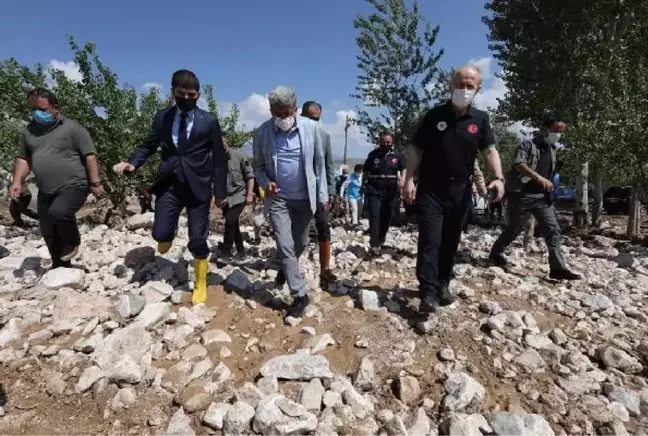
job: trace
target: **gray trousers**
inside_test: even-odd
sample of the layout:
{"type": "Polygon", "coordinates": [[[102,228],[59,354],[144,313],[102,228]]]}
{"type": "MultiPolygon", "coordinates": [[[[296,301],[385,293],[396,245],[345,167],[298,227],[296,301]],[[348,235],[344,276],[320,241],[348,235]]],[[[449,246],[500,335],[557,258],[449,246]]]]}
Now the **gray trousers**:
{"type": "Polygon", "coordinates": [[[269,212],[277,247],[277,256],[280,262],[287,283],[293,296],[301,297],[306,295],[306,285],[299,268],[299,258],[309,242],[309,229],[313,214],[309,200],[288,200],[274,197],[271,203],[269,212]]]}
{"type": "Polygon", "coordinates": [[[510,194],[507,200],[507,226],[494,244],[491,250],[493,254],[501,254],[516,238],[522,232],[526,214],[531,213],[534,217],[543,234],[548,249],[550,269],[553,271],[559,271],[567,269],[565,261],[561,251],[561,238],[560,229],[554,208],[544,197],[524,195],[525,194],[510,194]]]}

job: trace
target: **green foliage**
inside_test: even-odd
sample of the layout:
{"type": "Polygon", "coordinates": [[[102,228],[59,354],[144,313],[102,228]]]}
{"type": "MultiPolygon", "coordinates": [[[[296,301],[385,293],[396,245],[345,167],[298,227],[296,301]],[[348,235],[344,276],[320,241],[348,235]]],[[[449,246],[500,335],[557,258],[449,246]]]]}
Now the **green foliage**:
{"type": "Polygon", "coordinates": [[[643,183],[647,180],[644,165],[648,158],[648,148],[644,146],[641,132],[648,121],[648,114],[639,108],[645,107],[648,97],[647,83],[641,73],[648,64],[648,3],[644,0],[621,1],[617,0],[573,0],[568,2],[557,0],[492,0],[485,6],[491,15],[483,18],[489,29],[490,46],[503,69],[503,75],[510,92],[500,108],[509,119],[525,121],[536,126],[546,113],[552,113],[563,117],[568,123],[567,139],[570,163],[589,161],[602,168],[606,174],[622,174],[627,183],[643,183]]]}
{"type": "MultiPolygon", "coordinates": [[[[219,121],[221,126],[222,134],[232,148],[240,148],[253,139],[254,132],[251,130],[246,130],[245,126],[239,127],[240,112],[237,105],[233,104],[228,114],[223,117],[219,116],[219,121]]],[[[218,109],[212,86],[208,84],[205,88],[205,98],[207,102],[208,111],[214,115],[218,115],[218,109]]]]}
{"type": "MultiPolygon", "coordinates": [[[[139,95],[131,85],[119,84],[118,77],[98,57],[95,45],[89,42],[80,47],[72,37],[68,38],[74,61],[78,65],[81,75],[81,82],[71,81],[62,71],[48,71],[63,115],[78,122],[88,130],[96,146],[102,178],[109,198],[115,208],[123,207],[126,197],[137,192],[140,188],[151,184],[157,171],[159,156],[153,157],[132,176],[119,178],[112,173],[112,166],[126,159],[134,152],[136,146],[147,136],[156,112],[172,104],[171,96],[162,95],[158,89],[152,87],[139,95]]],[[[21,128],[30,118],[25,95],[30,88],[47,85],[47,76],[41,64],[31,68],[21,65],[14,58],[0,62],[0,157],[3,169],[11,170],[21,128]]],[[[249,139],[250,132],[241,131],[237,126],[239,113],[235,107],[229,114],[221,118],[224,136],[228,137],[234,146],[239,146],[249,139]]],[[[211,87],[207,86],[206,92],[210,111],[216,114],[216,105],[211,87]]]]}
{"type": "Polygon", "coordinates": [[[438,26],[434,28],[419,14],[419,0],[414,0],[411,9],[407,7],[405,0],[365,0],[376,10],[368,16],[358,15],[354,21],[354,26],[358,33],[356,41],[359,52],[357,56],[358,66],[361,71],[357,78],[356,93],[351,96],[363,102],[364,108],[358,111],[357,123],[362,127],[370,139],[376,142],[379,132],[387,128],[395,134],[395,146],[402,149],[407,143],[407,133],[416,122],[422,111],[430,106],[436,95],[435,83],[439,77],[438,63],[444,50],[433,50],[439,30],[438,26]]]}

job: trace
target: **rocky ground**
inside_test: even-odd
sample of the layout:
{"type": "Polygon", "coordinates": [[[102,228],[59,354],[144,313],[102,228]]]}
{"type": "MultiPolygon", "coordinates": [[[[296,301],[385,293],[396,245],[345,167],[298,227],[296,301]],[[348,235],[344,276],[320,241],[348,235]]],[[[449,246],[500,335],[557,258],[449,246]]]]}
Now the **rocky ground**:
{"type": "MultiPolygon", "coordinates": [[[[7,249],[0,263],[0,434],[319,434],[453,435],[646,434],[648,425],[647,338],[648,251],[644,248],[601,236],[565,238],[566,259],[585,279],[571,284],[548,282],[546,256],[540,239],[528,255],[516,244],[511,253],[512,268],[506,272],[483,261],[498,229],[471,228],[464,237],[452,289],[460,298],[428,321],[417,318],[414,269],[415,234],[405,229],[392,229],[387,239],[391,248],[379,260],[367,258],[367,235],[334,228],[335,268],[341,282],[322,291],[317,282],[317,252],[311,250],[302,260],[313,302],[304,319],[283,320],[280,308],[288,296],[287,289],[274,290],[273,241],[267,237],[249,246],[250,258],[227,265],[212,261],[208,304],[191,307],[192,272],[185,223],[181,223],[176,245],[165,257],[156,256],[150,233],[151,215],[134,215],[126,228],[84,227],[84,243],[75,263],[83,268],[48,271],[48,254],[35,228],[0,227],[0,244],[7,249]]],[[[216,234],[209,242],[215,247],[220,237],[216,234]]],[[[250,226],[244,232],[251,238],[254,234],[250,226]]]]}

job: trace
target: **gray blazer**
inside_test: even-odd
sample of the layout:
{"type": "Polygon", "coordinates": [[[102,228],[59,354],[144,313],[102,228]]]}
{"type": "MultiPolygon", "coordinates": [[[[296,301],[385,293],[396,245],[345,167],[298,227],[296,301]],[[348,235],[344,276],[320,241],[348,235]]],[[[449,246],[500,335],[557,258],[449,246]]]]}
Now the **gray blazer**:
{"type": "MultiPolygon", "coordinates": [[[[326,171],[323,135],[318,123],[303,117],[297,117],[297,126],[300,140],[310,204],[314,214],[317,210],[318,203],[325,203],[329,200],[326,171]]],[[[253,163],[256,179],[260,186],[265,189],[270,182],[276,182],[276,173],[277,155],[275,143],[275,128],[274,119],[270,118],[256,129],[253,144],[253,163]]]]}

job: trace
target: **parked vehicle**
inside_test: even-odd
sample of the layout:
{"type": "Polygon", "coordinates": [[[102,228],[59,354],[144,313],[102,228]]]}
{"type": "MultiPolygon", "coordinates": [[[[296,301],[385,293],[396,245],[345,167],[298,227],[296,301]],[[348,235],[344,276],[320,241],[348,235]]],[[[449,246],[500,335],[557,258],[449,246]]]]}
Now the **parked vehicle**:
{"type": "Polygon", "coordinates": [[[624,186],[622,187],[611,187],[606,190],[603,195],[603,207],[606,213],[611,214],[629,214],[631,195],[632,188],[628,186],[624,186]]]}
{"type": "Polygon", "coordinates": [[[574,203],[576,200],[576,193],[574,189],[569,187],[563,186],[559,186],[556,190],[556,194],[555,201],[561,203],[574,203]]]}

